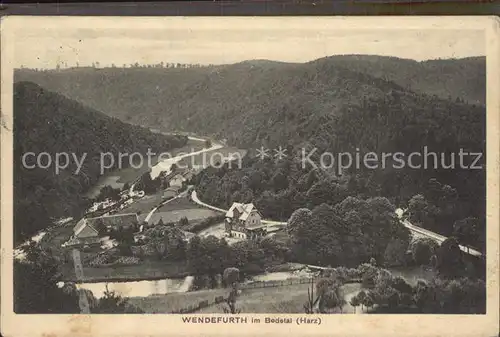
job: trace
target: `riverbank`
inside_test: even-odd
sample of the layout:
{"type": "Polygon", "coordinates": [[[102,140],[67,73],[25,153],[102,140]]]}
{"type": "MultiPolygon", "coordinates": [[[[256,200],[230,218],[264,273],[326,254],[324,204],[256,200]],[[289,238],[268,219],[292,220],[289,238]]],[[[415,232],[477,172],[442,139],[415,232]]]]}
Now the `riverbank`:
{"type": "Polygon", "coordinates": [[[72,263],[65,266],[66,270],[63,273],[62,281],[68,281],[78,283],[122,282],[130,282],[154,280],[167,279],[180,279],[190,275],[186,262],[184,261],[175,262],[163,260],[155,261],[146,261],[136,265],[126,265],[107,267],[83,267],[83,278],[80,280],[76,279],[72,263]]]}
{"type": "MultiPolygon", "coordinates": [[[[152,169],[153,167],[158,165],[159,155],[151,156],[151,167],[146,159],[140,163],[135,163],[134,167],[129,167],[115,170],[100,177],[96,184],[89,189],[86,194],[87,197],[92,198],[96,197],[99,193],[101,188],[107,185],[112,187],[121,189],[125,184],[134,182],[136,179],[152,169]]],[[[166,152],[172,157],[175,157],[179,155],[183,156],[187,153],[196,152],[203,150],[205,146],[205,141],[192,138],[189,138],[186,144],[179,148],[172,149],[166,152]]],[[[123,160],[128,161],[127,156],[123,160]]]]}

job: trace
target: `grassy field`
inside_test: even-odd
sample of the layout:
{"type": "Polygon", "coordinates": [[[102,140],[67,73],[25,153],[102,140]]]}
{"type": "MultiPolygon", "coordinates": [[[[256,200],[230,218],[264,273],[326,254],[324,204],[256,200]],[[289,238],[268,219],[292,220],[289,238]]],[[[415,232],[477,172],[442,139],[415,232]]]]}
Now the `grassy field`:
{"type": "Polygon", "coordinates": [[[178,198],[164,205],[157,210],[152,216],[149,223],[157,223],[161,218],[164,223],[173,222],[177,222],[183,217],[187,217],[190,223],[191,224],[195,224],[200,222],[206,218],[213,216],[218,214],[211,210],[202,207],[189,200],[188,198],[178,198]]]}
{"type": "Polygon", "coordinates": [[[191,201],[186,197],[184,198],[179,198],[172,201],[162,206],[158,209],[158,212],[165,212],[182,210],[197,209],[205,209],[205,208],[191,201]]]}
{"type": "MultiPolygon", "coordinates": [[[[288,286],[264,288],[243,289],[237,301],[237,308],[241,309],[241,313],[304,313],[303,305],[306,303],[308,294],[307,291],[309,284],[297,284],[288,286]]],[[[154,296],[139,298],[131,298],[130,301],[148,313],[165,313],[187,307],[190,305],[195,305],[201,301],[206,300],[212,304],[217,296],[222,296],[227,297],[230,291],[229,289],[214,289],[183,293],[176,293],[159,296],[154,296]]],[[[208,307],[196,312],[197,314],[202,313],[224,313],[223,308],[226,304],[220,303],[208,307]]],[[[361,284],[348,284],[343,287],[345,295],[355,293],[361,289],[361,284]]],[[[354,308],[347,303],[343,309],[343,313],[354,313],[354,308]]],[[[337,310],[333,312],[341,312],[337,310]]]]}
{"type": "Polygon", "coordinates": [[[135,213],[139,213],[139,222],[143,221],[147,214],[162,201],[163,192],[161,191],[151,195],[146,195],[142,198],[135,201],[130,205],[121,210],[118,211],[117,214],[135,213]]]}
{"type": "Polygon", "coordinates": [[[151,216],[150,221],[152,223],[156,223],[161,220],[165,223],[173,222],[177,223],[181,218],[186,217],[189,221],[190,224],[194,224],[200,222],[206,218],[207,218],[216,214],[212,210],[204,209],[198,209],[192,208],[194,209],[187,209],[174,211],[164,212],[156,212],[151,216]]]}

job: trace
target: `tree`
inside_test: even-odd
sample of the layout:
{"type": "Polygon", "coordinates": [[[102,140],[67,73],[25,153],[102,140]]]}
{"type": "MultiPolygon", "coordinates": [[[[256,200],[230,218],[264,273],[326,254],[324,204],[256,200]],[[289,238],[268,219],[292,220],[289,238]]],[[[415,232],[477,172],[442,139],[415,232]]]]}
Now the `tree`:
{"type": "Polygon", "coordinates": [[[115,189],[108,185],[106,185],[100,189],[100,193],[99,194],[96,198],[96,200],[101,201],[108,199],[110,199],[116,201],[120,200],[120,189],[115,189]]]}
{"type": "Polygon", "coordinates": [[[290,236],[297,238],[297,236],[300,236],[301,232],[310,226],[313,218],[312,213],[309,209],[305,208],[300,208],[293,212],[287,223],[287,231],[290,236]]]}
{"type": "Polygon", "coordinates": [[[80,313],[78,294],[75,292],[65,292],[57,287],[57,283],[61,276],[58,270],[59,262],[46,251],[42,250],[35,245],[30,245],[30,252],[26,254],[26,259],[23,261],[14,261],[14,311],[19,314],[24,313],[80,313]]]}
{"type": "Polygon", "coordinates": [[[340,302],[341,300],[338,296],[337,292],[333,291],[335,290],[329,290],[324,293],[321,297],[319,301],[320,312],[322,312],[323,313],[336,308],[340,306],[340,302]]]}
{"type": "Polygon", "coordinates": [[[189,226],[189,221],[187,217],[185,216],[181,218],[180,217],[179,224],[180,226],[184,228],[185,227],[189,226]]]}
{"type": "Polygon", "coordinates": [[[232,289],[227,299],[226,298],[227,309],[225,306],[223,309],[225,313],[232,314],[239,314],[241,311],[241,309],[237,309],[236,306],[236,301],[238,296],[238,292],[237,283],[233,284],[232,289]]]}
{"type": "Polygon", "coordinates": [[[463,255],[461,250],[457,239],[453,237],[448,238],[442,243],[437,252],[437,264],[438,270],[441,275],[445,277],[456,277],[461,275],[463,271],[463,255]]]}
{"type": "Polygon", "coordinates": [[[321,180],[312,185],[312,187],[308,190],[307,195],[310,201],[314,205],[319,205],[323,203],[327,203],[333,205],[338,203],[342,201],[346,196],[346,190],[344,186],[337,183],[330,179],[328,180],[321,180]]]}
{"type": "Polygon", "coordinates": [[[113,291],[109,291],[107,283],[106,285],[106,289],[103,297],[99,299],[97,307],[94,309],[94,313],[105,313],[109,314],[114,313],[144,313],[141,309],[130,304],[127,299],[122,297],[118,295],[113,291]]]}
{"type": "Polygon", "coordinates": [[[433,226],[435,217],[438,215],[439,211],[436,207],[431,204],[429,204],[423,195],[419,194],[411,198],[408,204],[408,211],[410,221],[420,224],[425,227],[433,226]]]}
{"type": "Polygon", "coordinates": [[[313,314],[314,312],[315,302],[316,300],[314,296],[314,282],[312,278],[311,279],[311,284],[309,288],[308,286],[308,298],[306,302],[303,306],[306,314],[313,314]]]}
{"type": "Polygon", "coordinates": [[[286,189],[288,186],[288,180],[286,176],[282,171],[279,171],[272,177],[271,182],[273,187],[275,191],[278,191],[286,189]]]}
{"type": "Polygon", "coordinates": [[[361,309],[363,310],[363,308],[367,294],[366,293],[364,290],[361,290],[356,296],[360,305],[361,305],[361,309]]]}
{"type": "Polygon", "coordinates": [[[421,238],[412,243],[411,248],[413,258],[416,264],[421,265],[429,265],[431,257],[435,254],[438,248],[438,244],[433,240],[429,238],[421,238]]]}
{"type": "Polygon", "coordinates": [[[479,221],[477,218],[469,217],[455,222],[453,226],[453,235],[457,237],[458,241],[466,245],[467,253],[469,250],[468,244],[476,243],[478,239],[478,235],[479,221]]]}
{"type": "Polygon", "coordinates": [[[375,304],[374,301],[373,295],[370,291],[366,296],[365,295],[362,302],[363,304],[366,308],[371,308],[375,304]]]}
{"type": "Polygon", "coordinates": [[[400,239],[392,239],[387,246],[384,255],[384,264],[389,267],[398,266],[405,264],[405,255],[408,248],[408,243],[400,239]]]}
{"type": "Polygon", "coordinates": [[[361,304],[357,295],[356,295],[352,297],[349,303],[350,303],[350,305],[354,307],[354,311],[356,312],[356,308],[361,304]]]}
{"type": "Polygon", "coordinates": [[[185,261],[186,255],[187,245],[185,241],[185,235],[179,228],[173,227],[167,227],[164,232],[164,236],[163,241],[165,245],[165,249],[163,253],[163,257],[178,261],[185,261]]]}
{"type": "Polygon", "coordinates": [[[226,268],[223,273],[223,284],[226,286],[231,286],[235,283],[239,282],[239,273],[240,273],[238,268],[230,267],[231,268],[226,268]]]}

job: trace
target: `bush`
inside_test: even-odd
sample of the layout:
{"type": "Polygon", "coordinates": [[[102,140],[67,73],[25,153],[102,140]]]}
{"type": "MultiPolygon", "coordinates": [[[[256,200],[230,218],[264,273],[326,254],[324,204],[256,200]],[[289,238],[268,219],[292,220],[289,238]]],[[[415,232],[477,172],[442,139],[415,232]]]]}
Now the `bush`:
{"type": "Polygon", "coordinates": [[[405,256],[408,246],[407,242],[399,239],[394,239],[396,240],[391,240],[388,244],[384,253],[384,264],[389,267],[392,267],[405,265],[406,261],[405,256]]]}
{"type": "Polygon", "coordinates": [[[221,222],[225,220],[225,215],[218,215],[216,216],[208,217],[199,223],[195,224],[192,224],[186,227],[185,230],[195,233],[205,229],[213,225],[221,222]]]}
{"type": "Polygon", "coordinates": [[[411,248],[413,259],[417,265],[428,265],[432,256],[436,253],[439,246],[436,242],[431,239],[426,238],[422,239],[419,239],[412,243],[411,248]]]}
{"type": "Polygon", "coordinates": [[[240,272],[238,268],[226,268],[223,273],[223,284],[226,286],[230,286],[235,283],[239,282],[239,277],[240,272]]]}
{"type": "Polygon", "coordinates": [[[358,272],[360,273],[360,277],[362,281],[362,285],[367,288],[372,287],[375,285],[375,278],[377,277],[378,273],[378,268],[374,266],[371,264],[363,263],[365,264],[361,264],[358,268],[358,272]]]}

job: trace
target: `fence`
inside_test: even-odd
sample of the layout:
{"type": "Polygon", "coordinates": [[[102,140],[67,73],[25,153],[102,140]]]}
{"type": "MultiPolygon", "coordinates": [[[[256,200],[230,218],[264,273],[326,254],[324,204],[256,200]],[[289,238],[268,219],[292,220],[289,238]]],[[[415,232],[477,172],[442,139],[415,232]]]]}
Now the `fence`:
{"type": "MultiPolygon", "coordinates": [[[[292,279],[273,281],[260,281],[249,283],[239,284],[238,287],[239,290],[261,288],[278,287],[290,285],[305,284],[311,283],[312,278],[301,278],[297,279],[292,279]]],[[[214,301],[210,302],[207,300],[202,301],[195,305],[191,305],[186,307],[179,310],[172,311],[171,313],[192,313],[207,307],[224,302],[227,300],[224,296],[217,296],[214,301]]]]}
{"type": "Polygon", "coordinates": [[[226,301],[226,297],[225,299],[224,296],[217,296],[213,302],[209,302],[208,300],[201,301],[197,304],[195,305],[191,305],[187,307],[177,310],[171,312],[172,314],[183,313],[181,314],[188,313],[192,313],[204,308],[208,307],[212,305],[218,304],[226,301]]]}
{"type": "Polygon", "coordinates": [[[270,281],[258,281],[250,283],[241,284],[239,285],[239,289],[250,289],[261,288],[278,287],[290,285],[295,285],[302,284],[311,283],[312,279],[313,278],[306,277],[308,278],[302,278],[282,280],[270,281]]]}

